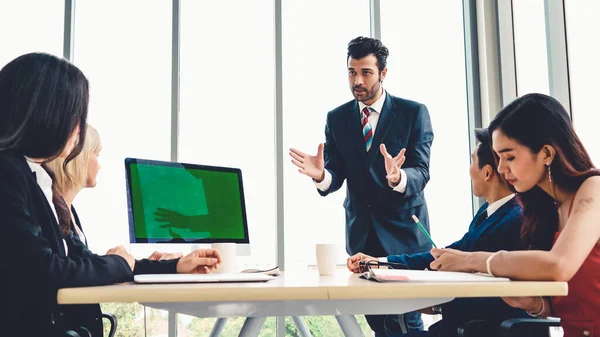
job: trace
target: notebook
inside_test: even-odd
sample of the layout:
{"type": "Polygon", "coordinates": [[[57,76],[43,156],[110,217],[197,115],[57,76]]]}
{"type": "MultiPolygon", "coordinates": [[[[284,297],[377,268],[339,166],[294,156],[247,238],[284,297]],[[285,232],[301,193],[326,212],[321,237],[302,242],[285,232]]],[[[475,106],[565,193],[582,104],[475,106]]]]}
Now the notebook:
{"type": "Polygon", "coordinates": [[[380,282],[503,282],[510,281],[510,279],[501,277],[494,277],[487,274],[438,271],[405,270],[399,269],[377,269],[373,268],[368,271],[361,274],[359,277],[380,282]]]}
{"type": "Polygon", "coordinates": [[[278,266],[273,268],[264,270],[256,269],[250,269],[242,270],[241,273],[259,273],[274,276],[279,276],[281,272],[280,271],[280,270],[278,267],[278,266]]]}
{"type": "Polygon", "coordinates": [[[265,282],[276,279],[274,277],[269,275],[258,273],[224,273],[220,274],[142,274],[134,276],[134,282],[139,283],[219,283],[242,282],[265,282]]]}

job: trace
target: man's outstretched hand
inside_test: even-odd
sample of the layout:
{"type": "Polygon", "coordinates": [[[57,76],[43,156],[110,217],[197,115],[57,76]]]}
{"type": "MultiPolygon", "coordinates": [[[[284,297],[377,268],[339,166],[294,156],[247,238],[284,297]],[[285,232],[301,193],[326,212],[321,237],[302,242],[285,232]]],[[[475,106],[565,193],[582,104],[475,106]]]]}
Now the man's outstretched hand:
{"type": "Polygon", "coordinates": [[[315,180],[315,181],[320,182],[324,179],[324,158],[323,154],[324,144],[322,143],[318,145],[318,150],[316,156],[310,155],[293,148],[291,148],[289,153],[292,158],[292,163],[298,167],[299,172],[308,176],[315,180]]]}
{"type": "Polygon", "coordinates": [[[380,146],[380,150],[385,160],[386,178],[390,184],[394,185],[398,185],[401,179],[401,175],[400,170],[405,161],[405,149],[402,149],[397,156],[393,157],[388,153],[385,144],[382,143],[380,146]]]}

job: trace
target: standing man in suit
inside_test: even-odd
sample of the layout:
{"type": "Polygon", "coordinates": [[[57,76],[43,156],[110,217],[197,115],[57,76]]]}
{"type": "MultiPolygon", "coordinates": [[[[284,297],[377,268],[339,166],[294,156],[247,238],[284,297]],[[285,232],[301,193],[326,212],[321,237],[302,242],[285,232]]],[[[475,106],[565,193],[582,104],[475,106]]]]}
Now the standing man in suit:
{"type": "MultiPolygon", "coordinates": [[[[386,61],[389,51],[378,39],[358,37],[348,43],[347,63],[349,85],[354,99],[328,112],[325,130],[326,142],[318,146],[317,156],[313,156],[291,148],[292,162],[299,168],[299,172],[312,178],[320,195],[325,196],[340,189],[345,179],[347,184],[347,196],[344,202],[346,213],[346,251],[351,255],[361,252],[376,256],[425,252],[431,248],[429,242],[412,220],[412,215],[416,215],[428,229],[428,215],[423,190],[429,179],[429,159],[433,133],[427,108],[422,104],[390,95],[382,87],[387,72],[386,61]]],[[[408,332],[422,329],[420,313],[413,312],[403,315],[379,315],[367,316],[367,321],[378,337],[387,337],[389,332],[408,332]]]]}
{"type": "MultiPolygon", "coordinates": [[[[484,197],[486,201],[477,212],[470,225],[467,233],[458,241],[447,247],[464,251],[482,251],[495,252],[501,250],[524,250],[520,236],[522,220],[522,208],[514,198],[514,193],[510,190],[506,181],[496,170],[496,164],[491,146],[491,140],[487,129],[476,130],[476,137],[480,143],[473,153],[470,173],[473,189],[473,194],[478,197],[484,197]]],[[[430,337],[455,337],[459,327],[472,320],[485,320],[491,322],[490,326],[499,327],[501,321],[512,318],[524,318],[529,317],[523,310],[514,308],[505,303],[501,298],[460,298],[445,304],[424,310],[424,312],[443,315],[443,319],[430,327],[429,331],[413,332],[409,336],[430,337]]],[[[415,254],[392,255],[378,258],[359,253],[348,258],[347,265],[350,271],[359,272],[359,261],[374,261],[397,263],[405,265],[412,270],[422,270],[429,267],[434,258],[429,252],[415,254]]],[[[489,331],[490,336],[496,335],[494,331],[489,331]]]]}

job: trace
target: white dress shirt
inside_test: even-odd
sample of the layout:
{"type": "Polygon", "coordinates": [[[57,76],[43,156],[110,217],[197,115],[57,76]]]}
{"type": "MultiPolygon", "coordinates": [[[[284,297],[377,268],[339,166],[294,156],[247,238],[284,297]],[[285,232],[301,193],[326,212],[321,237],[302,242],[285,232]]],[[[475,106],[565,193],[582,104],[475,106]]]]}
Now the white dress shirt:
{"type": "MultiPolygon", "coordinates": [[[[506,203],[513,198],[514,198],[515,194],[511,194],[509,195],[496,201],[488,206],[486,210],[487,214],[487,217],[491,216],[491,215],[506,203]]],[[[380,261],[378,262],[388,262],[387,257],[381,257],[377,259],[380,261]]]]}
{"type": "Polygon", "coordinates": [[[488,206],[486,212],[487,210],[487,217],[491,216],[491,215],[501,207],[507,202],[513,198],[514,198],[515,194],[511,194],[509,195],[496,201],[488,206]]]}
{"type": "MultiPolygon", "coordinates": [[[[376,130],[377,125],[385,100],[386,96],[386,92],[384,89],[380,98],[370,106],[372,110],[368,118],[369,123],[371,126],[374,138],[376,130]]],[[[327,191],[332,183],[332,178],[331,173],[327,170],[325,170],[324,174],[324,178],[320,183],[315,182],[315,186],[322,191],[327,191]]],[[[400,168],[400,173],[401,177],[400,182],[393,190],[403,194],[406,191],[407,181],[407,176],[404,170],[400,168]]],[[[364,102],[359,101],[359,113],[362,116],[361,112],[365,107],[370,107],[363,103],[364,102]]],[[[381,151],[378,149],[371,149],[374,151],[381,151]]]]}
{"type": "MultiPolygon", "coordinates": [[[[35,173],[36,180],[40,188],[45,196],[50,207],[56,219],[57,223],[59,223],[57,213],[54,205],[52,201],[53,197],[52,188],[52,179],[40,164],[32,161],[30,158],[25,157],[26,160],[31,170],[31,171],[35,173]]],[[[66,242],[63,238],[63,242],[66,254],[68,255],[68,247],[66,242]]]]}
{"type": "Polygon", "coordinates": [[[78,235],[80,241],[85,244],[86,240],[85,234],[82,231],[76,223],[75,219],[73,217],[72,220],[75,225],[73,226],[78,235]]]}

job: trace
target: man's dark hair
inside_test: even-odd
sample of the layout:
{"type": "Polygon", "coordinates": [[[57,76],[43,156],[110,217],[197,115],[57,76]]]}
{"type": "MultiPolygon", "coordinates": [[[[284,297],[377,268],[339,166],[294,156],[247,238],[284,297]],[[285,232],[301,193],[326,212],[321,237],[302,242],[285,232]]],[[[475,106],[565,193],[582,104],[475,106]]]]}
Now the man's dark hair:
{"type": "Polygon", "coordinates": [[[479,168],[481,169],[487,165],[490,165],[495,172],[497,166],[491,145],[491,138],[489,132],[487,128],[475,129],[475,134],[476,138],[479,143],[479,146],[476,153],[478,160],[479,168]]]}
{"type": "Polygon", "coordinates": [[[377,62],[379,73],[385,69],[387,64],[387,59],[389,52],[387,48],[383,44],[380,40],[373,38],[359,36],[349,42],[348,47],[347,57],[346,62],[350,58],[356,59],[360,59],[369,55],[373,54],[377,58],[377,62]]]}

